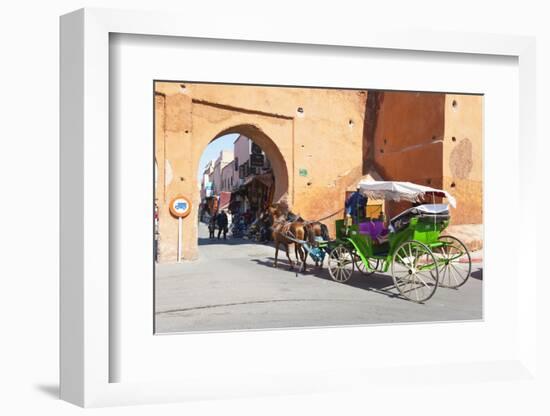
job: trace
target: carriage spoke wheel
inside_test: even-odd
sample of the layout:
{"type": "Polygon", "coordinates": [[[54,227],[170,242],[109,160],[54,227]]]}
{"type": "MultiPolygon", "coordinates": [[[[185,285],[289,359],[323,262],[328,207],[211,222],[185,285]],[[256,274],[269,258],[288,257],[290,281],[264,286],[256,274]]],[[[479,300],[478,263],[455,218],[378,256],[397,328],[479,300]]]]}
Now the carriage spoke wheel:
{"type": "Polygon", "coordinates": [[[358,254],[354,253],[354,257],[355,265],[356,269],[366,276],[369,276],[378,271],[378,269],[380,261],[377,259],[367,258],[368,263],[369,261],[370,268],[369,270],[358,254]]]}
{"type": "Polygon", "coordinates": [[[345,283],[351,278],[354,268],[354,258],[352,253],[349,249],[342,245],[340,245],[333,249],[330,253],[328,261],[328,265],[329,273],[333,280],[341,283],[345,283]]]}
{"type": "Polygon", "coordinates": [[[435,257],[429,247],[424,244],[417,241],[406,241],[398,246],[394,254],[391,270],[394,283],[400,294],[404,297],[415,302],[422,303],[431,298],[435,292],[438,286],[439,273],[435,257]]]}
{"type": "Polygon", "coordinates": [[[449,236],[442,236],[438,239],[445,245],[434,249],[434,254],[438,262],[439,268],[439,286],[450,288],[457,288],[463,285],[469,277],[472,269],[470,253],[466,247],[460,240],[455,237],[449,236]]]}

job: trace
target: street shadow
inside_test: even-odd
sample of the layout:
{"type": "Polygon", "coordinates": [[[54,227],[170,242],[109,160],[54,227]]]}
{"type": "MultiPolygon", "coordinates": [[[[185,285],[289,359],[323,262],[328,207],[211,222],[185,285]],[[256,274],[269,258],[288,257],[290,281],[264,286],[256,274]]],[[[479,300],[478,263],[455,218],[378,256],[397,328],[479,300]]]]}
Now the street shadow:
{"type": "MultiPolygon", "coordinates": [[[[395,288],[392,277],[385,274],[377,273],[367,276],[355,270],[352,278],[345,283],[346,286],[350,286],[359,289],[381,294],[391,298],[396,298],[408,300],[400,295],[395,288]]],[[[325,265],[322,269],[317,267],[312,263],[308,263],[306,272],[299,271],[299,266],[295,266],[293,270],[290,269],[288,260],[283,252],[286,259],[278,258],[278,269],[286,269],[290,272],[295,273],[299,276],[312,276],[338,284],[343,284],[334,281],[330,276],[329,272],[325,265]]],[[[274,257],[270,257],[265,260],[259,259],[251,259],[251,261],[264,266],[273,268],[274,257]]]]}
{"type": "Polygon", "coordinates": [[[38,384],[40,385],[35,385],[36,390],[37,390],[46,395],[50,397],[55,399],[59,399],[60,392],[59,389],[59,385],[57,384],[38,384]]]}
{"type": "MultiPolygon", "coordinates": [[[[394,284],[392,277],[381,273],[374,273],[369,275],[365,275],[355,269],[350,280],[349,280],[344,284],[355,288],[373,292],[384,295],[390,298],[396,298],[403,299],[397,291],[394,284]]],[[[335,281],[330,276],[328,270],[325,266],[323,269],[316,271],[315,276],[319,278],[331,281],[335,281]]]]}
{"type": "Polygon", "coordinates": [[[480,269],[473,271],[470,276],[478,280],[483,280],[483,269],[480,269]]]}
{"type": "Polygon", "coordinates": [[[241,238],[235,238],[228,235],[226,239],[221,238],[217,240],[217,233],[215,238],[201,237],[198,238],[198,246],[221,245],[229,245],[233,246],[240,245],[249,245],[253,244],[262,245],[269,245],[269,242],[264,243],[252,240],[241,238]]]}
{"type": "MultiPolygon", "coordinates": [[[[290,269],[290,264],[283,251],[284,259],[279,257],[278,261],[278,265],[277,269],[293,271],[294,272],[299,271],[299,267],[293,258],[294,265],[294,269],[290,269]]],[[[260,265],[272,268],[274,268],[273,264],[275,260],[274,257],[269,257],[265,260],[261,260],[256,258],[250,260],[260,265]]]]}

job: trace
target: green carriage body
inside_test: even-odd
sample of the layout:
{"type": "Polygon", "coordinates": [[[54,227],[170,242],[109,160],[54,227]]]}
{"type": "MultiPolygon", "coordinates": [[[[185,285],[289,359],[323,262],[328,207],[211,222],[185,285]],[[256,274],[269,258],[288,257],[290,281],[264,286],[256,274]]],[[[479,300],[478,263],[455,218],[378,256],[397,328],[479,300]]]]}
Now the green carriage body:
{"type": "Polygon", "coordinates": [[[398,231],[389,233],[388,237],[388,241],[382,244],[376,244],[368,234],[359,233],[359,226],[355,224],[347,227],[344,220],[336,220],[336,241],[332,244],[345,244],[358,255],[367,270],[372,271],[376,271],[387,272],[396,250],[401,243],[408,240],[412,240],[420,242],[433,249],[445,244],[439,240],[442,231],[450,224],[448,219],[435,221],[428,217],[415,216],[410,219],[408,225],[398,231]],[[373,270],[369,259],[378,260],[379,265],[381,261],[382,266],[377,270],[373,270]]]}
{"type": "Polygon", "coordinates": [[[435,197],[446,198],[451,206],[456,207],[456,200],[445,191],[407,182],[377,181],[366,180],[359,183],[357,190],[369,198],[397,201],[409,201],[415,205],[389,221],[388,232],[381,243],[372,239],[380,233],[379,224],[368,224],[364,227],[357,224],[349,225],[342,219],[336,221],[336,239],[328,242],[325,249],[329,254],[328,266],[331,277],[337,282],[344,283],[350,279],[355,268],[366,276],[376,272],[387,273],[390,269],[395,287],[402,297],[420,303],[424,302],[431,298],[438,287],[457,288],[465,283],[471,272],[471,257],[465,245],[455,237],[442,234],[450,220],[448,204],[435,204],[435,197]],[[431,196],[434,202],[430,204],[421,204],[422,199],[431,196]]]}

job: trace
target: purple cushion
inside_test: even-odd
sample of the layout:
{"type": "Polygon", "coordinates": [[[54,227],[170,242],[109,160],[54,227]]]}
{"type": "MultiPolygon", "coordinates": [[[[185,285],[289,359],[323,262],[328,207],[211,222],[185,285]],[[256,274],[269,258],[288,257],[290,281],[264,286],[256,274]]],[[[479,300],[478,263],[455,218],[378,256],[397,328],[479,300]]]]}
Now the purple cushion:
{"type": "Polygon", "coordinates": [[[359,233],[369,235],[372,239],[376,239],[379,235],[384,235],[388,232],[382,221],[367,221],[369,222],[359,223],[359,233]]]}

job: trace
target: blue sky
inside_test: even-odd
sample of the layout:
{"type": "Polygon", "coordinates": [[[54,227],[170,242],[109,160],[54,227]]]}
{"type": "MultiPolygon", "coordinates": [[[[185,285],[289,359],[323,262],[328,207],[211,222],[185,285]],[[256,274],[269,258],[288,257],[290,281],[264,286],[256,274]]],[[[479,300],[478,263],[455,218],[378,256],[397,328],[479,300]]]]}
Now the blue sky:
{"type": "Polygon", "coordinates": [[[233,150],[233,144],[235,140],[239,137],[239,134],[229,134],[220,137],[209,144],[203,153],[200,160],[199,164],[198,173],[197,178],[198,176],[199,182],[202,178],[202,174],[206,165],[209,161],[217,159],[219,155],[221,150],[233,150]]]}

